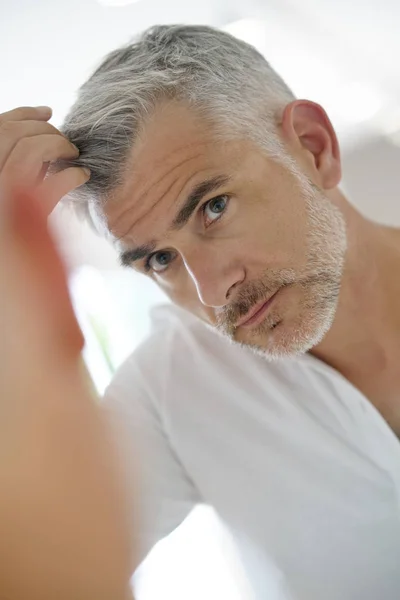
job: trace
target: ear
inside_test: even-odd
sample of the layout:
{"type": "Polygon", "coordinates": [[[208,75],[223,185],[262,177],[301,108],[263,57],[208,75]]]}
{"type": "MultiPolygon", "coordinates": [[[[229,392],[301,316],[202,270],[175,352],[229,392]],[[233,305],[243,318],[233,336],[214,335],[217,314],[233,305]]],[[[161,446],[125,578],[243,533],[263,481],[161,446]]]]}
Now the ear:
{"type": "Polygon", "coordinates": [[[327,114],[321,106],[308,100],[296,100],[286,106],[282,116],[282,133],[289,145],[307,153],[307,158],[312,160],[311,167],[314,171],[319,183],[323,189],[331,189],[339,184],[341,177],[341,166],[339,145],[335,132],[327,114]]]}

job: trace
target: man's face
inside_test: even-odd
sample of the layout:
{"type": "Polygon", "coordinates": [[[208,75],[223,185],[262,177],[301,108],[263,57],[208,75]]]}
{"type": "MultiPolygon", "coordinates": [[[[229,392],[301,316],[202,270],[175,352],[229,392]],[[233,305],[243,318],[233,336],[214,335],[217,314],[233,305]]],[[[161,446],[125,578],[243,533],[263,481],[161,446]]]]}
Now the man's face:
{"type": "Polygon", "coordinates": [[[183,105],[171,103],[160,108],[145,128],[133,150],[124,185],[106,207],[108,226],[124,254],[123,260],[154,279],[174,302],[195,314],[233,340],[252,347],[269,358],[291,355],[307,351],[320,341],[331,325],[338,299],[346,245],[343,220],[339,212],[322,192],[307,178],[272,160],[251,140],[222,141],[216,138],[211,127],[183,105]]]}

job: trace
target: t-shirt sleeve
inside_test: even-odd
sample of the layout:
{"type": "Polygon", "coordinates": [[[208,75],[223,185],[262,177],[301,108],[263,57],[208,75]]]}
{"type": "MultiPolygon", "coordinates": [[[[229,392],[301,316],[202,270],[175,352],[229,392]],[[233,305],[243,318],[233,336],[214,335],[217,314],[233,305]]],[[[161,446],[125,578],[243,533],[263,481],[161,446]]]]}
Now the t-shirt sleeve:
{"type": "Polygon", "coordinates": [[[153,396],[149,382],[144,381],[140,371],[132,366],[116,377],[105,392],[103,406],[111,422],[121,457],[121,464],[129,489],[133,492],[134,498],[132,502],[132,532],[140,561],[144,559],[147,554],[158,541],[173,531],[186,517],[195,505],[201,502],[199,494],[171,446],[163,424],[163,416],[160,411],[158,401],[153,396]]]}

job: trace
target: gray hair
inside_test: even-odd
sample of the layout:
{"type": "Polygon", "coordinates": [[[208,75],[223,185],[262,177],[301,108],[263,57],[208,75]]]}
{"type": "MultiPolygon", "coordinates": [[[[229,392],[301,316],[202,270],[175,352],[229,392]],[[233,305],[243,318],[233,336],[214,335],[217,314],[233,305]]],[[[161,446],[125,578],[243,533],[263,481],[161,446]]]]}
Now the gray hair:
{"type": "Polygon", "coordinates": [[[80,89],[77,98],[60,130],[81,150],[77,160],[61,160],[52,165],[51,173],[70,166],[88,167],[91,172],[90,180],[70,193],[65,200],[73,205],[77,214],[86,219],[99,231],[106,232],[101,219],[101,206],[112,197],[114,191],[123,183],[124,169],[133,146],[146,120],[149,119],[160,101],[171,99],[183,100],[211,121],[219,135],[227,137],[243,136],[252,138],[270,154],[278,158],[282,157],[283,149],[277,133],[277,119],[285,105],[294,99],[294,95],[281,78],[255,48],[225,32],[206,26],[161,25],[150,28],[132,42],[110,53],[80,89]]]}

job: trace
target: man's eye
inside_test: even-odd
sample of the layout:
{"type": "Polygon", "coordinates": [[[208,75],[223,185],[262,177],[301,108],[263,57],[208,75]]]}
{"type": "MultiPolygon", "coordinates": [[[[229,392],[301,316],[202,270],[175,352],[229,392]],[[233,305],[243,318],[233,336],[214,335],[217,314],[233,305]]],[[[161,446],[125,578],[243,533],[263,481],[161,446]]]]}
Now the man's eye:
{"type": "Polygon", "coordinates": [[[175,255],[172,251],[164,250],[155,253],[150,256],[146,264],[146,267],[158,273],[165,271],[175,257],[175,255]]]}
{"type": "Polygon", "coordinates": [[[203,213],[207,220],[206,226],[219,219],[222,215],[226,209],[230,198],[226,195],[222,195],[215,198],[204,204],[203,209],[203,213]]]}

